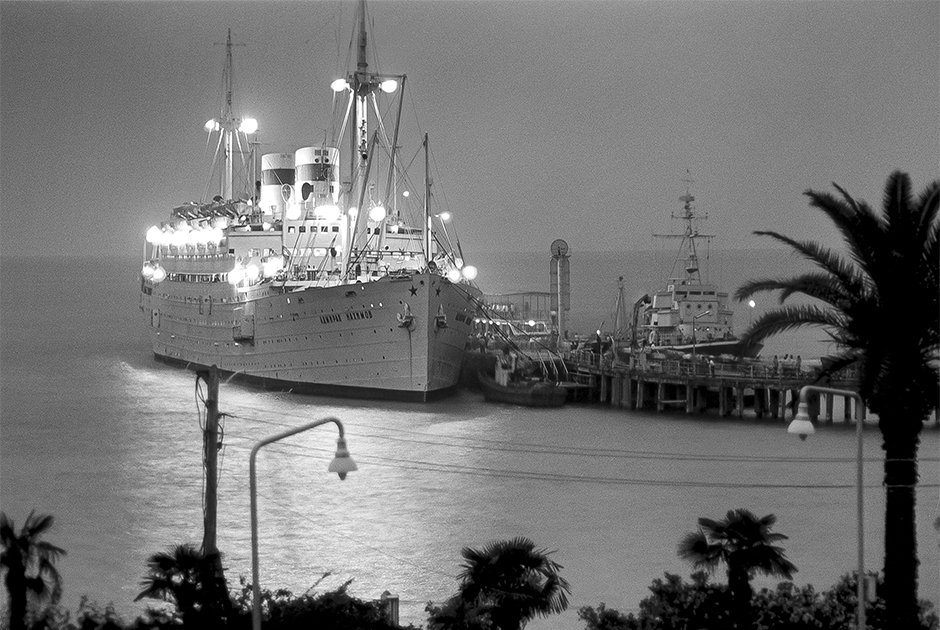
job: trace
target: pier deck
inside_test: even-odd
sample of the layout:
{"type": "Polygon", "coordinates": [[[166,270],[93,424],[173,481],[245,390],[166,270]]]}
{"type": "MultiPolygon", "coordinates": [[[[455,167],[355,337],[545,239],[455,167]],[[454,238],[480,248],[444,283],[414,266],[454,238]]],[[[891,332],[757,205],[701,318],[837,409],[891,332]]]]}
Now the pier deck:
{"type": "MultiPolygon", "coordinates": [[[[735,363],[721,362],[709,363],[707,357],[699,357],[696,362],[686,359],[659,359],[643,356],[626,362],[612,356],[583,351],[568,353],[564,360],[571,380],[587,386],[588,399],[620,408],[665,410],[669,408],[684,408],[687,413],[703,413],[710,409],[717,409],[720,416],[743,415],[748,408],[756,417],[787,418],[787,408],[794,415],[800,388],[815,381],[816,369],[758,361],[735,363]]],[[[835,397],[816,394],[810,398],[810,414],[813,419],[834,420],[835,397]]],[[[826,382],[827,387],[855,390],[855,373],[847,373],[826,382]]],[[[843,421],[851,422],[853,400],[844,396],[841,407],[843,421]]],[[[861,409],[863,419],[867,412],[861,409]]]]}

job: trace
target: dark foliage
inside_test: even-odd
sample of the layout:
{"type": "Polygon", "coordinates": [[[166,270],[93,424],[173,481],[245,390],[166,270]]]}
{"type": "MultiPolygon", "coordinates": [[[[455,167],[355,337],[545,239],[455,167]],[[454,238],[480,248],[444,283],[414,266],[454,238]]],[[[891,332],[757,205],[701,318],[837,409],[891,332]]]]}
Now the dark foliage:
{"type": "Polygon", "coordinates": [[[42,536],[53,526],[54,518],[50,515],[37,515],[31,510],[18,534],[13,523],[4,513],[0,513],[0,567],[5,573],[5,584],[9,599],[9,630],[20,630],[32,623],[41,621],[46,613],[42,610],[30,610],[30,604],[48,603],[54,607],[61,594],[61,578],[55,567],[55,561],[66,553],[63,549],[42,540],[42,536]]]}
{"type": "Polygon", "coordinates": [[[143,589],[134,601],[144,598],[160,599],[174,604],[181,623],[188,627],[223,628],[236,616],[221,568],[221,562],[219,552],[205,553],[190,544],[180,544],[166,551],[152,555],[148,561],[150,571],[141,582],[143,589]]]}
{"type": "Polygon", "coordinates": [[[465,548],[461,551],[465,561],[462,567],[458,592],[449,600],[440,606],[428,604],[429,626],[434,630],[484,630],[488,628],[503,630],[520,630],[530,620],[538,616],[547,616],[567,609],[570,586],[559,574],[561,566],[549,558],[550,552],[536,548],[532,541],[522,536],[509,540],[494,541],[480,549],[465,548]]]}
{"type": "MultiPolygon", "coordinates": [[[[751,615],[743,622],[731,614],[736,604],[727,586],[709,583],[707,573],[699,572],[691,575],[691,582],[684,582],[679,576],[667,573],[664,579],[656,579],[650,588],[651,594],[641,602],[638,612],[625,614],[601,604],[597,607],[581,607],[578,613],[587,630],[698,630],[706,628],[764,630],[856,630],[856,582],[854,573],[845,575],[828,591],[818,592],[810,585],[799,587],[788,581],[778,584],[775,589],[762,589],[750,600],[751,615]]],[[[897,626],[886,617],[884,600],[876,599],[867,605],[867,622],[870,630],[896,630],[897,626]]],[[[910,626],[910,630],[938,630],[938,620],[931,603],[921,602],[917,625],[910,626]]]]}

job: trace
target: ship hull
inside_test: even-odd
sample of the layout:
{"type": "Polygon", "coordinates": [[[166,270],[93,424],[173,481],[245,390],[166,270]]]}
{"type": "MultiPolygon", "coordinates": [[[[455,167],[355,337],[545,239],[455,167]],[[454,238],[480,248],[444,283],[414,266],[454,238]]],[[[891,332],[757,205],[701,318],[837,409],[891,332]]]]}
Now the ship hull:
{"type": "Polygon", "coordinates": [[[426,401],[442,397],[454,391],[458,384],[461,362],[479,296],[477,289],[453,283],[438,275],[426,273],[384,278],[371,282],[322,287],[290,288],[269,281],[244,292],[221,282],[184,282],[142,283],[141,308],[148,320],[154,358],[164,363],[198,369],[214,365],[233,380],[264,388],[333,396],[426,401]]]}
{"type": "MultiPolygon", "coordinates": [[[[736,357],[757,358],[764,345],[759,343],[746,346],[738,339],[732,339],[709,342],[697,343],[694,347],[694,351],[697,355],[710,356],[731,355],[736,357]]],[[[684,353],[693,353],[693,344],[685,344],[687,345],[669,346],[664,346],[671,350],[684,353]]]]}
{"type": "Polygon", "coordinates": [[[566,402],[568,391],[557,383],[541,381],[526,383],[515,383],[508,385],[502,385],[498,383],[490,376],[481,371],[477,377],[486,401],[533,407],[560,407],[566,402]]]}

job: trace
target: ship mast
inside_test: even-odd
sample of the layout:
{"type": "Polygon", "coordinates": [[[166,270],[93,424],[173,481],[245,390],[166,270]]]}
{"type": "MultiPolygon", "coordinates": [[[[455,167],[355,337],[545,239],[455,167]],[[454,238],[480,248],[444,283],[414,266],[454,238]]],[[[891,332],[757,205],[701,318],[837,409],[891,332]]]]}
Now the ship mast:
{"type": "Polygon", "coordinates": [[[689,185],[694,182],[689,175],[683,181],[687,184],[686,193],[678,198],[683,202],[683,208],[681,214],[671,214],[672,218],[684,221],[686,230],[681,234],[653,234],[654,237],[666,239],[682,239],[674,262],[671,279],[676,280],[682,280],[687,284],[701,284],[699,260],[696,245],[696,238],[702,238],[709,239],[715,236],[698,233],[697,221],[707,219],[707,215],[696,215],[693,204],[695,197],[689,192],[689,185]],[[684,278],[677,277],[676,269],[680,261],[684,262],[684,278]]]}
{"type": "Polygon", "coordinates": [[[225,88],[225,103],[222,118],[222,122],[225,130],[224,134],[225,147],[224,158],[223,179],[220,193],[223,199],[231,199],[233,195],[234,165],[233,155],[234,137],[234,125],[235,119],[233,111],[233,66],[231,28],[227,30],[226,53],[226,59],[224,68],[223,81],[225,88]]]}
{"type": "Polygon", "coordinates": [[[235,186],[236,178],[236,153],[242,157],[241,165],[244,170],[243,176],[247,182],[246,190],[236,192],[247,193],[249,197],[253,196],[254,181],[253,164],[253,148],[248,136],[255,133],[257,129],[257,121],[252,118],[241,119],[234,114],[233,98],[234,88],[232,43],[231,28],[227,32],[225,65],[223,71],[223,104],[219,117],[208,121],[205,126],[210,135],[219,131],[218,142],[209,181],[206,188],[205,197],[209,197],[209,189],[217,168],[219,196],[225,200],[233,199],[236,194],[235,186]],[[240,134],[244,136],[245,146],[243,146],[240,134]]]}
{"type": "MultiPolygon", "coordinates": [[[[333,90],[338,91],[349,90],[348,114],[339,133],[340,142],[346,131],[346,124],[351,123],[354,127],[349,136],[350,160],[350,180],[347,198],[359,200],[355,219],[350,229],[349,241],[346,246],[344,267],[346,274],[351,263],[352,250],[366,241],[367,221],[373,208],[380,206],[386,207],[386,201],[391,193],[395,166],[401,103],[401,93],[404,83],[404,75],[382,75],[370,71],[368,61],[368,39],[365,0],[359,0],[356,40],[356,69],[348,74],[346,79],[333,82],[333,90]],[[374,146],[378,137],[388,149],[390,158],[386,190],[366,195],[370,185],[367,179],[374,146]],[[394,138],[390,144],[379,110],[376,97],[377,90],[388,93],[399,91],[398,118],[395,123],[394,138]],[[369,111],[371,106],[377,130],[370,143],[369,111]]],[[[384,232],[385,217],[379,221],[381,225],[380,235],[384,232]]]]}
{"type": "Polygon", "coordinates": [[[428,134],[425,133],[423,145],[425,156],[425,190],[424,243],[426,259],[426,263],[430,264],[432,256],[431,208],[431,190],[428,134]]]}
{"type": "Polygon", "coordinates": [[[683,202],[683,213],[680,218],[684,220],[686,224],[685,235],[685,242],[687,242],[686,263],[685,269],[688,280],[695,280],[700,281],[698,256],[695,244],[695,239],[697,236],[697,229],[694,223],[695,216],[692,203],[695,199],[688,191],[678,199],[683,202]]]}
{"type": "Polygon", "coordinates": [[[614,309],[614,332],[613,337],[615,341],[619,341],[625,338],[630,325],[627,315],[627,307],[624,295],[624,277],[619,275],[618,282],[618,295],[614,309]]]}

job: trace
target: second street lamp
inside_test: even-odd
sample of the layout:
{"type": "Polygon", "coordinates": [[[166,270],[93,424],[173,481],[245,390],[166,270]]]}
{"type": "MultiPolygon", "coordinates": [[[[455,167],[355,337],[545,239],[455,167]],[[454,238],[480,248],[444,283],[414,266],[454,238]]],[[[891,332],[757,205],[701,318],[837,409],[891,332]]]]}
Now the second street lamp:
{"type": "Polygon", "coordinates": [[[357,466],[350,456],[346,444],[343,425],[338,419],[330,417],[315,421],[259,441],[252,449],[250,456],[250,506],[252,557],[252,586],[253,594],[252,617],[252,630],[261,630],[261,602],[259,578],[258,541],[256,483],[256,456],[260,448],[268,444],[327,423],[334,423],[338,427],[339,435],[335,457],[329,465],[328,471],[337,473],[341,480],[345,480],[347,473],[357,470],[357,466]]]}
{"type": "Polygon", "coordinates": [[[855,415],[857,439],[857,538],[858,565],[857,588],[857,626],[859,630],[864,630],[866,626],[864,557],[864,537],[863,504],[864,500],[863,485],[863,423],[861,409],[863,404],[860,395],[854,391],[835,389],[809,385],[800,389],[798,411],[788,427],[788,433],[799,435],[801,440],[805,440],[807,436],[813,434],[815,430],[810,418],[808,401],[810,393],[823,393],[831,395],[840,395],[846,398],[853,398],[856,402],[855,415]]]}

